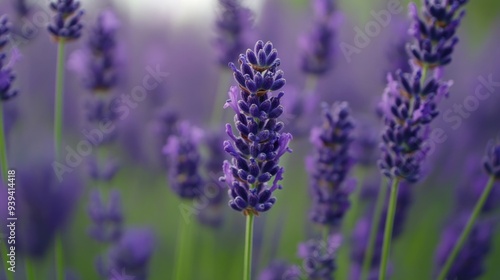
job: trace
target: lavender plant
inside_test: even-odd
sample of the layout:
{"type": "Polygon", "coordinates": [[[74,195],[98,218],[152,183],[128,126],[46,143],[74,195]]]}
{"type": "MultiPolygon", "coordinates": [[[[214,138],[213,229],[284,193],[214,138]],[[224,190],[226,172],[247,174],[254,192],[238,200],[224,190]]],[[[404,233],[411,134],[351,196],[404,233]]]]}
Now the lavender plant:
{"type": "Polygon", "coordinates": [[[292,152],[288,145],[292,138],[291,134],[282,132],[284,125],[278,119],[284,110],[279,101],[285,93],[281,92],[276,96],[272,96],[271,92],[281,89],[284,85],[283,71],[279,70],[280,61],[277,51],[270,42],[257,41],[253,50],[249,49],[239,57],[239,70],[233,63],[229,64],[239,88],[231,87],[229,94],[230,99],[226,103],[225,108],[230,107],[235,111],[234,123],[240,135],[234,135],[231,124],[226,124],[226,131],[230,139],[224,142],[224,150],[232,157],[231,161],[224,161],[223,168],[224,176],[220,179],[228,185],[230,199],[229,206],[235,210],[241,212],[247,217],[245,241],[244,280],[251,279],[251,265],[253,230],[253,218],[263,212],[270,210],[276,202],[276,198],[272,196],[274,191],[281,188],[279,181],[283,180],[284,168],[279,166],[279,160],[287,152],[292,152]]]}
{"type": "Polygon", "coordinates": [[[397,72],[397,81],[389,75],[388,82],[383,101],[385,109],[384,121],[386,126],[383,132],[382,140],[382,158],[379,163],[382,173],[392,181],[390,198],[384,234],[384,242],[379,279],[385,280],[387,262],[388,258],[399,186],[401,180],[414,183],[421,179],[421,165],[428,152],[427,142],[429,138],[427,131],[430,123],[438,114],[437,106],[440,100],[447,95],[451,82],[442,81],[442,67],[450,63],[454,47],[458,41],[455,33],[464,14],[463,11],[456,15],[467,1],[454,0],[456,1],[425,1],[422,11],[423,17],[419,17],[415,3],[410,5],[410,12],[413,22],[410,32],[416,40],[409,48],[412,58],[412,73],[397,72]],[[427,77],[427,71],[433,70],[434,76],[427,77]]]}

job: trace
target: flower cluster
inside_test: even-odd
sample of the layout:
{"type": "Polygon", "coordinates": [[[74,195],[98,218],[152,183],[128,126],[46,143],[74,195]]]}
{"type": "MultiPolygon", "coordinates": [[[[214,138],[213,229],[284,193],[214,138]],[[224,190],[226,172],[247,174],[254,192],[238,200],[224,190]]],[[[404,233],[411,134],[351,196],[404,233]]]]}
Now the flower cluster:
{"type": "Polygon", "coordinates": [[[48,26],[48,30],[54,37],[57,41],[61,39],[68,41],[74,40],[80,37],[83,26],[81,22],[81,18],[83,15],[83,10],[80,9],[80,2],[77,0],[58,0],[55,2],[50,2],[50,9],[57,14],[54,17],[54,22],[48,26]]]}
{"type": "Polygon", "coordinates": [[[93,223],[89,229],[89,234],[93,239],[103,243],[112,243],[117,241],[121,237],[123,229],[123,218],[121,201],[121,197],[118,191],[115,190],[110,193],[109,201],[107,205],[103,202],[102,194],[98,191],[93,191],[90,196],[90,201],[88,211],[90,217],[93,223]]]}
{"type": "Polygon", "coordinates": [[[169,159],[169,174],[170,186],[179,197],[186,199],[196,199],[202,194],[203,180],[199,172],[200,162],[199,143],[201,139],[201,131],[186,122],[182,122],[179,126],[177,134],[169,137],[167,143],[163,148],[163,152],[169,159]]]}
{"type": "Polygon", "coordinates": [[[219,0],[219,3],[222,9],[221,15],[216,22],[216,28],[219,36],[215,41],[215,45],[218,55],[218,62],[221,67],[225,67],[229,61],[233,61],[244,48],[246,42],[245,33],[250,23],[252,15],[251,11],[241,5],[240,0],[219,0]]]}
{"type": "Polygon", "coordinates": [[[500,179],[500,144],[498,143],[490,142],[487,149],[487,153],[484,160],[484,166],[486,170],[489,175],[495,177],[496,180],[500,179]]]}
{"type": "Polygon", "coordinates": [[[351,134],[354,127],[353,123],[350,117],[350,111],[347,103],[344,102],[340,103],[334,103],[331,107],[325,104],[323,110],[324,120],[322,126],[313,128],[311,134],[311,140],[315,148],[314,156],[309,158],[307,164],[311,177],[310,189],[313,199],[313,204],[310,217],[313,222],[330,227],[337,225],[343,217],[350,205],[348,198],[350,190],[342,184],[345,180],[347,174],[352,165],[352,160],[349,154],[349,148],[352,141],[351,134]]]}
{"type": "Polygon", "coordinates": [[[17,91],[11,89],[13,81],[15,80],[15,76],[12,72],[11,65],[5,63],[7,56],[4,52],[4,48],[9,42],[8,38],[10,31],[10,24],[6,16],[1,16],[0,19],[0,100],[3,102],[9,100],[17,95],[17,91]]]}
{"type": "Polygon", "coordinates": [[[282,132],[284,125],[278,119],[284,110],[279,101],[285,93],[281,92],[276,96],[271,96],[270,91],[279,90],[285,83],[282,71],[277,69],[281,61],[277,58],[277,51],[270,42],[257,41],[254,50],[247,49],[246,55],[241,54],[239,60],[240,67],[238,70],[232,62],[230,65],[235,79],[238,83],[240,90],[232,86],[228,94],[230,98],[226,103],[225,107],[231,107],[235,113],[234,122],[240,136],[234,135],[230,124],[226,124],[226,131],[231,140],[224,141],[224,150],[233,157],[231,161],[224,161],[223,167],[224,177],[220,178],[227,183],[231,199],[229,203],[232,208],[247,215],[256,214],[269,210],[277,200],[272,195],[275,190],[282,187],[278,182],[283,179],[284,168],[279,166],[279,160],[287,152],[292,152],[288,146],[292,138],[291,134],[282,132]],[[268,185],[274,176],[272,183],[268,185]]]}
{"type": "Polygon", "coordinates": [[[335,31],[333,22],[335,15],[335,6],[332,0],[315,0],[314,3],[315,13],[313,30],[302,38],[301,39],[301,67],[302,71],[309,74],[318,75],[326,73],[331,67],[332,45],[332,41],[335,31]]]}
{"type": "Polygon", "coordinates": [[[409,32],[416,38],[416,43],[410,47],[410,51],[417,64],[422,65],[428,65],[432,68],[446,65],[450,63],[454,47],[458,42],[458,38],[455,34],[465,13],[463,10],[459,12],[464,5],[469,1],[467,0],[425,0],[423,7],[423,16],[419,17],[417,8],[415,3],[410,3],[410,15],[413,20],[413,24],[409,32]]]}
{"type": "Polygon", "coordinates": [[[335,263],[337,251],[340,245],[340,236],[334,235],[329,237],[327,241],[310,240],[299,245],[298,252],[298,256],[304,260],[303,266],[305,274],[307,275],[307,279],[312,279],[333,280],[333,273],[336,268],[336,263],[335,263]]]}

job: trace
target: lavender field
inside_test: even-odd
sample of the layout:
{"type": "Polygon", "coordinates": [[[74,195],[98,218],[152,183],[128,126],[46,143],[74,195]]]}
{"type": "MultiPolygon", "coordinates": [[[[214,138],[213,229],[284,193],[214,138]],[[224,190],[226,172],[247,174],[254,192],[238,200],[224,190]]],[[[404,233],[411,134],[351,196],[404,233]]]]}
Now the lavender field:
{"type": "Polygon", "coordinates": [[[500,280],[500,2],[472,0],[256,0],[140,0],[0,0],[0,160],[1,280],[307,280],[500,280]]]}

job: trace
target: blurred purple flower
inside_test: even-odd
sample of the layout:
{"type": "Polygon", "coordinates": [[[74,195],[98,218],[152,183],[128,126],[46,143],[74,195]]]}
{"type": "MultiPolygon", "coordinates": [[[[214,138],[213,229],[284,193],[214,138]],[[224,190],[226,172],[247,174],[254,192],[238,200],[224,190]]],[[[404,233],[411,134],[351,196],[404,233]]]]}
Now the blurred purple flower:
{"type": "Polygon", "coordinates": [[[498,139],[496,142],[490,141],[487,148],[486,155],[484,159],[484,167],[489,175],[495,177],[496,180],[500,179],[500,142],[498,139]]]}
{"type": "Polygon", "coordinates": [[[260,273],[257,280],[298,280],[302,279],[300,269],[296,266],[294,266],[282,261],[274,261],[260,273]]]}
{"type": "Polygon", "coordinates": [[[241,54],[239,60],[240,70],[232,63],[228,64],[233,71],[233,75],[240,88],[240,100],[234,87],[229,91],[230,99],[225,103],[236,112],[234,120],[239,136],[234,135],[230,124],[226,124],[226,132],[230,139],[224,142],[224,150],[233,157],[231,161],[224,161],[223,167],[224,177],[220,177],[229,187],[229,194],[231,198],[229,204],[234,210],[243,211],[244,215],[257,215],[270,209],[277,200],[272,195],[275,190],[281,188],[280,182],[283,178],[284,168],[279,166],[279,160],[287,152],[292,152],[288,146],[292,138],[291,134],[281,132],[284,126],[278,119],[283,112],[283,108],[280,104],[280,100],[285,93],[281,92],[276,96],[270,96],[270,91],[279,90],[285,83],[282,70],[277,70],[281,61],[277,57],[277,51],[270,42],[257,41],[254,50],[247,49],[246,55],[241,54]],[[272,184],[269,188],[268,185],[273,178],[272,184]]]}
{"type": "Polygon", "coordinates": [[[4,49],[9,42],[10,26],[7,16],[4,15],[0,17],[0,100],[3,102],[7,101],[16,96],[18,92],[11,89],[13,81],[15,80],[15,76],[12,72],[11,68],[13,63],[11,62],[7,64],[5,62],[7,56],[4,49]]]}
{"type": "Polygon", "coordinates": [[[331,235],[326,242],[313,239],[299,245],[298,250],[298,256],[303,259],[303,268],[308,279],[329,280],[333,280],[333,274],[336,268],[336,254],[341,242],[341,239],[339,235],[331,235]]]}
{"type": "Polygon", "coordinates": [[[202,130],[192,126],[187,122],[182,122],[179,126],[178,133],[169,137],[167,143],[163,148],[163,152],[169,160],[168,166],[169,166],[168,174],[170,186],[176,194],[183,199],[193,199],[197,198],[202,194],[203,180],[200,174],[200,157],[199,146],[202,136],[202,130]]]}
{"type": "Polygon", "coordinates": [[[121,237],[123,229],[123,217],[120,193],[116,190],[111,191],[109,198],[109,202],[106,204],[103,200],[101,192],[97,190],[91,191],[88,212],[88,213],[93,223],[89,229],[89,235],[95,240],[104,243],[114,243],[121,237]]]}
{"type": "Polygon", "coordinates": [[[218,36],[214,44],[217,52],[218,62],[221,67],[225,67],[228,63],[233,61],[244,49],[244,47],[247,43],[246,33],[252,24],[252,12],[248,9],[242,6],[240,0],[218,0],[219,4],[222,11],[216,22],[216,27],[218,36]]]}
{"type": "Polygon", "coordinates": [[[323,113],[324,117],[322,126],[313,128],[311,132],[311,140],[315,149],[314,155],[307,160],[307,168],[310,174],[310,191],[313,201],[310,217],[313,222],[330,227],[338,225],[349,208],[350,204],[348,197],[351,191],[350,185],[344,183],[346,176],[352,165],[352,159],[349,154],[350,146],[352,139],[351,134],[354,127],[350,115],[350,110],[347,103],[344,102],[340,103],[334,103],[331,107],[323,103],[323,113]]]}

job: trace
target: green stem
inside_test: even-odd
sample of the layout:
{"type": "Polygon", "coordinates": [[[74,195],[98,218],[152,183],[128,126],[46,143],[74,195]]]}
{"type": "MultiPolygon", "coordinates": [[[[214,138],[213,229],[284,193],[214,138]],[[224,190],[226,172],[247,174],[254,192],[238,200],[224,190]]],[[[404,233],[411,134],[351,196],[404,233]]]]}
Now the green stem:
{"type": "Polygon", "coordinates": [[[451,253],[448,257],[444,266],[439,275],[438,280],[444,280],[455,260],[470,234],[470,233],[473,228],[474,224],[480,213],[493,187],[495,181],[495,177],[491,176],[480,198],[476,204],[474,209],[466,225],[453,249],[451,253]]]}
{"type": "Polygon", "coordinates": [[[56,266],[57,280],[63,280],[65,279],[64,274],[64,255],[63,248],[62,233],[59,232],[56,237],[55,242],[55,256],[56,266]]]}
{"type": "Polygon", "coordinates": [[[4,124],[3,115],[3,103],[4,102],[0,103],[0,153],[2,182],[6,182],[8,177],[8,161],[7,157],[6,140],[4,124]]]}
{"type": "Polygon", "coordinates": [[[254,219],[253,214],[249,213],[247,216],[246,223],[245,245],[244,266],[244,271],[243,280],[251,280],[252,258],[253,226],[253,221],[254,219]]]}
{"type": "Polygon", "coordinates": [[[33,267],[31,262],[30,260],[26,255],[25,263],[25,267],[26,279],[29,280],[33,280],[35,279],[33,267]]]}
{"type": "Polygon", "coordinates": [[[395,178],[392,183],[390,197],[386,219],[384,234],[384,239],[382,251],[382,256],[379,275],[379,280],[385,280],[388,260],[389,255],[392,236],[393,226],[397,203],[397,199],[399,186],[399,178],[395,178]]]}
{"type": "Polygon", "coordinates": [[[373,259],[374,250],[377,237],[379,230],[380,223],[382,216],[386,198],[388,186],[383,182],[379,191],[376,202],[374,215],[373,216],[369,238],[369,240],[364,257],[363,262],[362,269],[361,280],[364,280],[368,278],[369,273],[373,259]]]}
{"type": "Polygon", "coordinates": [[[216,90],[210,123],[212,125],[218,125],[222,121],[223,115],[224,110],[223,109],[224,102],[226,101],[228,97],[227,92],[228,76],[228,72],[227,74],[225,70],[219,74],[219,81],[217,86],[217,90],[216,90]]]}
{"type": "Polygon", "coordinates": [[[56,76],[56,86],[54,125],[54,145],[56,160],[60,160],[61,153],[62,149],[62,131],[63,97],[64,75],[64,57],[65,43],[64,39],[60,38],[58,44],[58,48],[56,76]]]}
{"type": "Polygon", "coordinates": [[[189,242],[191,242],[190,234],[191,230],[190,231],[191,226],[187,222],[180,218],[180,222],[178,236],[178,244],[176,252],[176,259],[175,257],[176,262],[174,266],[174,279],[179,280],[190,279],[187,273],[191,269],[186,269],[186,265],[189,265],[190,257],[189,259],[190,251],[189,242]]]}

